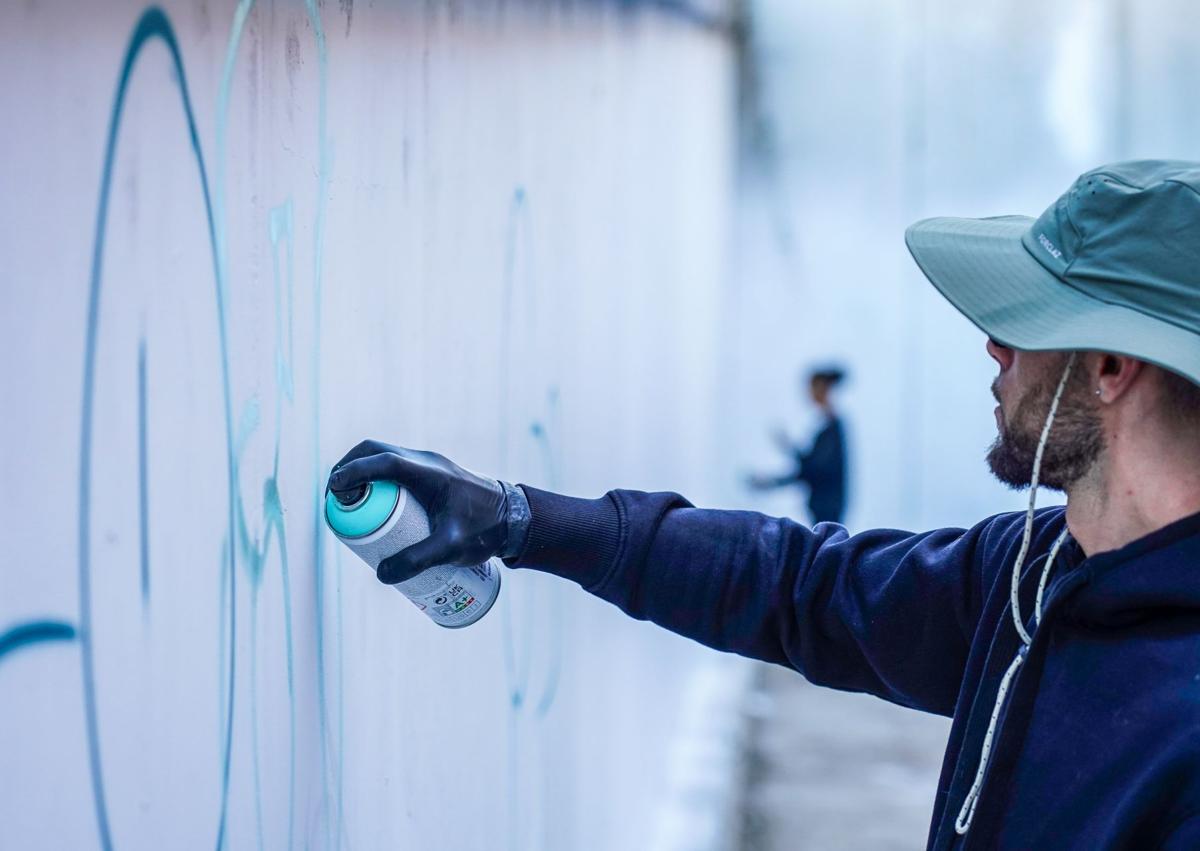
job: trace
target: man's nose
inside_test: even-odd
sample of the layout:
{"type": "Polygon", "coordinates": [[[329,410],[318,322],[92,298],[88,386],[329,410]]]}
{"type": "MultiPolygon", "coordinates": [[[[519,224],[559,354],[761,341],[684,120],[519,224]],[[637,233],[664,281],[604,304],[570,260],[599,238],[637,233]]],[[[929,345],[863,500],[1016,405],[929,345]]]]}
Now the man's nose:
{"type": "Polygon", "coordinates": [[[1013,360],[1014,354],[1014,350],[999,343],[993,339],[989,338],[986,345],[986,349],[988,353],[999,365],[1002,372],[1010,366],[1013,360]]]}

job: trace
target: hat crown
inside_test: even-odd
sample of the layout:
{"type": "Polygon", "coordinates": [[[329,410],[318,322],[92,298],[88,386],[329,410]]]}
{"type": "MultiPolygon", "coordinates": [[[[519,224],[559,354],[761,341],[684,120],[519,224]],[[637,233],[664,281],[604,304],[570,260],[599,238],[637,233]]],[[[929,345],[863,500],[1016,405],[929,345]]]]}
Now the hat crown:
{"type": "Polygon", "coordinates": [[[1127,307],[1186,328],[1200,323],[1200,162],[1141,160],[1105,165],[1081,175],[1067,192],[1051,205],[1033,224],[1022,240],[1026,249],[1041,265],[1071,286],[1098,300],[1127,307]]]}

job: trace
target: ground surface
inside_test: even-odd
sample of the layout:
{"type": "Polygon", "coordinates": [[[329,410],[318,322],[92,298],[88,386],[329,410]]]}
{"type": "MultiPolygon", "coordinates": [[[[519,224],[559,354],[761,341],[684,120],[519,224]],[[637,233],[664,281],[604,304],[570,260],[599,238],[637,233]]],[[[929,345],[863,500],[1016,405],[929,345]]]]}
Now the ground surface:
{"type": "Polygon", "coordinates": [[[949,729],[949,720],[904,709],[865,695],[848,694],[814,687],[786,668],[763,665],[760,696],[754,702],[755,725],[752,738],[743,845],[744,851],[802,851],[806,849],[839,849],[843,851],[909,851],[924,848],[941,757],[949,729]]]}

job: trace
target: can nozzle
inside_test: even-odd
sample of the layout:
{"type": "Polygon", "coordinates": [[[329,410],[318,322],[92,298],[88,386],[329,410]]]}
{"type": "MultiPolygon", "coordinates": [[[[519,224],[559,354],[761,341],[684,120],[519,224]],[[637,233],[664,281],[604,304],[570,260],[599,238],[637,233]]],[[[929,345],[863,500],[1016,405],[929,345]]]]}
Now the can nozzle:
{"type": "Polygon", "coordinates": [[[353,506],[364,501],[368,495],[370,490],[370,485],[367,483],[349,490],[332,490],[333,495],[342,506],[347,507],[353,506]]]}

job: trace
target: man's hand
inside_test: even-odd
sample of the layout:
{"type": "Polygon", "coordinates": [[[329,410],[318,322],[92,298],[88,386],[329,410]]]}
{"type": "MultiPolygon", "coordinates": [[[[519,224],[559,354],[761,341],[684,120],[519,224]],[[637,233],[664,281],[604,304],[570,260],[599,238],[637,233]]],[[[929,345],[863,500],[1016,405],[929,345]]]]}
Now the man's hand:
{"type": "Polygon", "coordinates": [[[437,453],[413,450],[368,440],[356,445],[333,469],[327,486],[334,494],[352,492],[372,480],[392,480],[413,494],[428,515],[431,535],[386,559],[380,565],[376,576],[388,585],[402,582],[431,567],[446,564],[469,566],[479,564],[496,555],[508,555],[510,523],[509,496],[515,489],[465,470],[437,453]]]}

